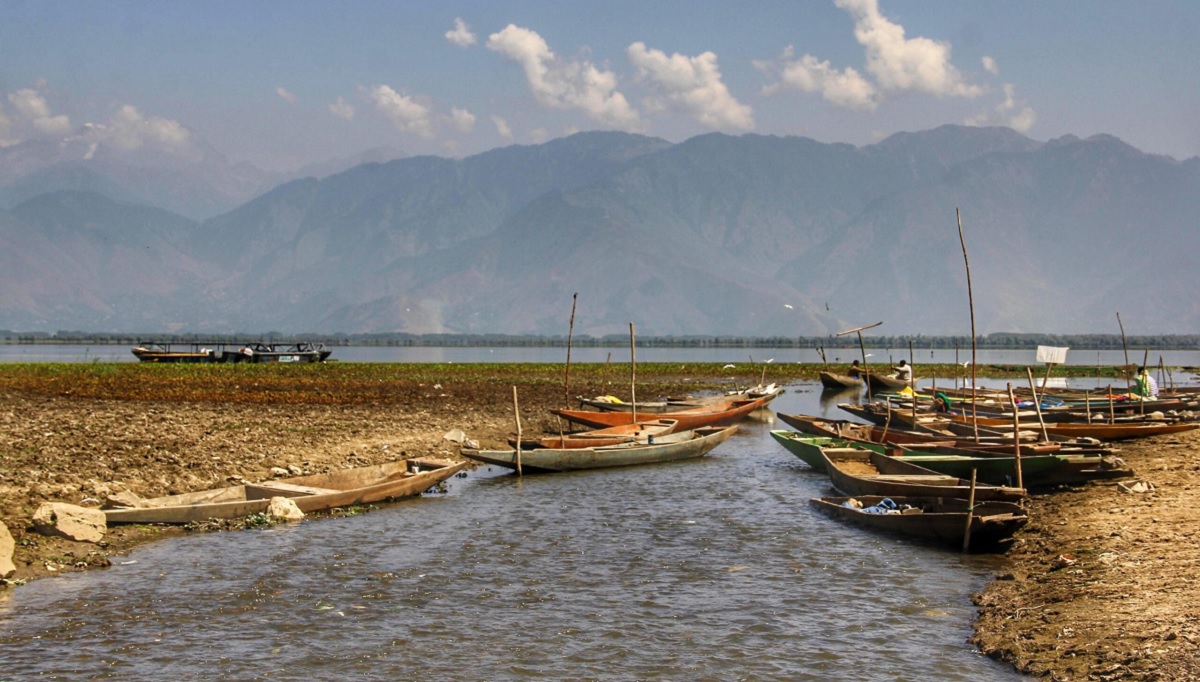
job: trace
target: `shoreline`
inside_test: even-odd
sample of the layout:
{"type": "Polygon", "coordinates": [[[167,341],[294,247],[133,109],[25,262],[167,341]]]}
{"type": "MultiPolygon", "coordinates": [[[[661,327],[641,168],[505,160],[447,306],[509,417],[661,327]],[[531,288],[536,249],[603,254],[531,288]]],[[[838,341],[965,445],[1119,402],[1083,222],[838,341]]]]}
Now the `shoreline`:
{"type": "MultiPolygon", "coordinates": [[[[219,486],[234,476],[256,481],[269,477],[269,468],[294,466],[312,472],[425,456],[458,459],[458,445],[442,437],[457,428],[485,446],[501,446],[513,427],[513,388],[518,388],[523,429],[553,429],[547,410],[566,402],[562,366],[411,367],[228,368],[26,365],[0,369],[0,515],[17,542],[15,584],[64,572],[100,568],[140,544],[189,531],[151,526],[114,526],[101,546],[36,535],[24,527],[41,501],[78,502],[126,489],[147,496],[219,486]]],[[[1200,521],[1194,513],[1200,493],[1200,436],[1195,432],[1122,443],[1120,454],[1135,472],[1135,478],[1037,494],[1030,501],[1032,522],[1019,533],[994,580],[973,598],[979,610],[971,642],[986,655],[1012,664],[1020,672],[1055,680],[1096,679],[1200,679],[1200,599],[1190,581],[1200,561],[1200,521]],[[1148,481],[1154,490],[1137,494],[1121,490],[1135,481],[1148,481]]],[[[648,396],[714,392],[738,382],[716,370],[675,366],[639,368],[638,394],[648,396]]],[[[572,368],[575,393],[618,392],[606,367],[572,368]]]]}

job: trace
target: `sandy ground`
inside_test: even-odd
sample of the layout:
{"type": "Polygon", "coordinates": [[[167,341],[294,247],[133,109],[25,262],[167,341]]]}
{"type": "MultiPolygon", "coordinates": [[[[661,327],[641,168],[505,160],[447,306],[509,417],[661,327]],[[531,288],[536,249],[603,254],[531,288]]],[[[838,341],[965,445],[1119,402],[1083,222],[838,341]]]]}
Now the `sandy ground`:
{"type": "MultiPolygon", "coordinates": [[[[326,395],[318,401],[278,403],[268,399],[253,403],[109,399],[0,386],[0,518],[15,536],[17,573],[7,581],[8,588],[58,572],[102,567],[138,543],[186,531],[149,526],[113,527],[103,544],[93,545],[40,536],[27,529],[32,512],[44,501],[83,502],[127,489],[145,497],[215,487],[240,477],[251,481],[269,478],[271,466],[315,472],[417,456],[457,457],[458,446],[442,437],[455,428],[486,445],[499,445],[514,428],[511,384],[504,382],[452,387],[415,383],[390,390],[388,400],[343,405],[326,395]]],[[[1055,680],[1200,680],[1200,599],[1194,585],[1200,554],[1197,496],[1200,484],[1200,434],[1194,432],[1122,445],[1121,455],[1138,475],[1124,485],[1141,480],[1154,486],[1149,493],[1126,492],[1114,481],[1035,495],[1029,503],[1032,521],[1006,556],[1006,568],[974,599],[981,610],[972,641],[986,654],[1010,662],[1022,672],[1055,680]]],[[[553,425],[545,410],[563,403],[562,388],[536,378],[520,386],[523,426],[527,433],[553,425]]],[[[664,383],[639,388],[639,395],[677,394],[680,386],[664,383]]]]}

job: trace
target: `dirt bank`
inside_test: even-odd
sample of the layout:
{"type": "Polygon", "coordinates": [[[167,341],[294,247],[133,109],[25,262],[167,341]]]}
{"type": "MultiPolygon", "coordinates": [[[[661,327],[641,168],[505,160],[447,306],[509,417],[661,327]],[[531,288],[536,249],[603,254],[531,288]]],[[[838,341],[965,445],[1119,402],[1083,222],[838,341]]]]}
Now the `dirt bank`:
{"type": "MultiPolygon", "coordinates": [[[[60,369],[0,367],[0,517],[17,540],[15,584],[57,572],[99,567],[141,542],[186,530],[114,526],[103,545],[91,545],[40,536],[26,529],[33,511],[47,499],[79,503],[125,489],[147,496],[214,487],[238,478],[268,479],[270,467],[294,467],[314,472],[418,456],[457,457],[457,446],[442,437],[456,428],[487,445],[500,445],[513,427],[513,386],[517,387],[524,429],[552,428],[546,409],[565,403],[562,369],[538,366],[301,369],[132,367],[60,369]]],[[[1007,556],[1007,567],[976,599],[981,611],[973,640],[985,653],[1013,663],[1020,671],[1057,680],[1110,679],[1169,680],[1200,679],[1200,599],[1192,581],[1200,561],[1196,499],[1200,486],[1200,436],[1195,432],[1124,445],[1121,456],[1154,491],[1126,493],[1114,482],[1037,495],[1031,501],[1032,521],[1007,556]]],[[[705,378],[683,368],[639,374],[639,398],[728,389],[731,379],[715,369],[705,378]]],[[[572,379],[584,394],[602,393],[608,368],[592,367],[572,379]]]]}

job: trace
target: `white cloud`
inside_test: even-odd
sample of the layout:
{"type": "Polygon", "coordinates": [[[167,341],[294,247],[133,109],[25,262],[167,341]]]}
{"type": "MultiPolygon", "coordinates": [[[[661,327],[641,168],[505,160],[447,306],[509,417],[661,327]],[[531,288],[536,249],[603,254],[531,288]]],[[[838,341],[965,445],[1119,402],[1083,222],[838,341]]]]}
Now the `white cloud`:
{"type": "Polygon", "coordinates": [[[540,127],[529,130],[529,136],[531,141],[536,144],[540,144],[550,139],[550,131],[545,128],[540,127]]]}
{"type": "Polygon", "coordinates": [[[628,57],[637,69],[639,79],[658,93],[657,97],[651,99],[649,105],[655,110],[669,106],[678,108],[709,128],[716,129],[734,128],[748,130],[754,129],[752,108],[735,100],[722,80],[715,53],[708,52],[692,57],[676,53],[669,56],[660,50],[648,49],[643,42],[635,42],[627,48],[628,57]]]}
{"type": "MultiPolygon", "coordinates": [[[[873,110],[889,95],[916,93],[945,97],[975,97],[985,93],[988,88],[967,83],[950,60],[951,48],[949,43],[922,37],[906,38],[904,27],[890,21],[880,13],[877,0],[834,0],[835,4],[853,17],[855,39],[865,48],[866,76],[850,66],[840,70],[808,53],[798,60],[794,60],[791,46],[777,62],[753,62],[764,72],[778,71],[777,81],[764,87],[764,93],[773,94],[789,88],[821,93],[826,100],[841,108],[864,110],[873,110]]],[[[990,58],[985,58],[985,68],[994,63],[990,58]]]]}
{"type": "Polygon", "coordinates": [[[542,37],[534,31],[510,24],[500,32],[490,35],[487,44],[488,48],[521,65],[530,89],[539,105],[562,109],[573,109],[582,111],[598,122],[622,129],[631,130],[641,127],[638,115],[631,107],[623,94],[616,90],[617,78],[611,71],[601,70],[586,60],[564,60],[556,56],[542,37]]]}
{"type": "Polygon", "coordinates": [[[981,60],[984,70],[994,75],[999,75],[999,69],[995,59],[989,56],[983,56],[981,60]]]}
{"type": "Polygon", "coordinates": [[[513,138],[513,133],[507,121],[500,116],[492,115],[491,119],[499,135],[504,138],[509,139],[513,138]]]}
{"type": "Polygon", "coordinates": [[[1015,86],[1011,84],[1004,84],[1003,89],[1006,98],[990,112],[983,112],[966,120],[964,124],[974,126],[1006,126],[1022,133],[1028,132],[1036,122],[1036,114],[1033,109],[1015,98],[1015,86]]]}
{"type": "Polygon", "coordinates": [[[275,87],[275,93],[282,99],[290,104],[295,104],[298,99],[296,95],[285,88],[281,86],[275,87]]]}
{"type": "Polygon", "coordinates": [[[65,135],[71,131],[71,125],[68,116],[64,115],[53,116],[45,98],[35,90],[26,88],[9,94],[7,98],[14,110],[14,114],[18,124],[23,123],[32,127],[39,135],[52,136],[65,135]]]}
{"type": "Polygon", "coordinates": [[[113,116],[107,124],[96,124],[89,126],[89,133],[94,141],[110,145],[124,151],[131,151],[148,145],[163,149],[174,150],[183,148],[190,141],[190,132],[178,122],[154,116],[148,118],[143,115],[132,105],[125,105],[113,116]]]}
{"type": "Polygon", "coordinates": [[[455,18],[454,22],[455,28],[446,32],[444,35],[447,41],[458,47],[465,48],[475,44],[477,41],[475,34],[471,32],[468,25],[460,18],[455,18]]]}
{"type": "Polygon", "coordinates": [[[344,99],[343,97],[339,96],[336,101],[328,106],[329,111],[336,116],[347,121],[353,120],[355,116],[355,108],[344,99]]]}
{"type": "Polygon", "coordinates": [[[5,138],[12,129],[12,123],[5,113],[4,107],[0,104],[0,147],[8,146],[4,144],[5,138]]]}
{"type": "Polygon", "coordinates": [[[835,0],[835,4],[849,13],[855,20],[855,36],[858,42],[866,48],[867,70],[874,76],[879,87],[884,91],[897,92],[917,92],[941,96],[975,97],[985,92],[984,88],[965,83],[960,72],[950,63],[950,44],[922,37],[905,38],[905,29],[883,17],[878,8],[878,0],[835,0]]]}
{"type": "Polygon", "coordinates": [[[468,133],[473,130],[476,122],[476,117],[467,110],[452,106],[450,118],[456,129],[463,133],[468,133]]]}
{"type": "MultiPolygon", "coordinates": [[[[806,92],[818,92],[828,101],[840,108],[856,110],[873,110],[879,105],[880,97],[876,87],[851,66],[841,70],[833,68],[828,61],[819,61],[816,57],[807,54],[798,60],[793,60],[793,48],[788,46],[779,60],[778,82],[763,88],[766,95],[775,94],[790,87],[806,92]]],[[[776,67],[772,63],[755,61],[755,65],[762,70],[769,71],[776,67]]]]}
{"type": "Polygon", "coordinates": [[[398,130],[413,133],[426,138],[432,138],[434,134],[433,122],[430,108],[411,97],[400,94],[387,85],[379,85],[368,89],[368,95],[378,110],[388,117],[398,130]]]}

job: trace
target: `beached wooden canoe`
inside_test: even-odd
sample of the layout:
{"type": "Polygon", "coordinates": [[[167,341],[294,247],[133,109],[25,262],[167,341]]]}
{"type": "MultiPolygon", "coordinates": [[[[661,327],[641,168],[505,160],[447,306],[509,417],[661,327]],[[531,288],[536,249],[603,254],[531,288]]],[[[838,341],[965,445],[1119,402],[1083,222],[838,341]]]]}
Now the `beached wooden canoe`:
{"type": "Polygon", "coordinates": [[[655,443],[624,443],[617,445],[586,448],[542,448],[527,450],[484,450],[465,448],[460,452],[464,457],[489,464],[493,464],[516,470],[519,456],[521,472],[547,472],[581,470],[628,466],[675,461],[703,457],[738,431],[735,425],[724,427],[705,427],[677,432],[655,439],[655,443]]]}
{"type": "MultiPolygon", "coordinates": [[[[698,397],[675,397],[657,401],[637,401],[635,410],[640,414],[659,414],[743,400],[754,400],[766,397],[765,405],[782,393],[782,386],[775,384],[764,385],[741,391],[714,396],[698,397]]],[[[594,398],[579,398],[581,406],[601,411],[624,412],[633,412],[635,403],[623,401],[612,396],[603,396],[594,398]]]]}
{"type": "MultiPolygon", "coordinates": [[[[677,430],[685,430],[708,426],[721,426],[734,424],[743,420],[752,412],[765,406],[770,398],[765,397],[754,400],[734,401],[672,412],[654,414],[655,418],[678,420],[677,430]]],[[[594,428],[604,428],[633,423],[635,414],[628,412],[606,412],[583,410],[553,409],[551,412],[571,422],[594,428]]]]}
{"type": "Polygon", "coordinates": [[[466,466],[465,462],[431,459],[414,459],[306,476],[278,479],[163,497],[140,500],[139,506],[105,509],[106,523],[148,523],[181,524],[217,519],[239,518],[266,511],[272,498],[279,496],[291,498],[300,510],[307,513],[360,504],[367,504],[417,495],[450,477],[466,466]]]}
{"type": "MultiPolygon", "coordinates": [[[[853,446],[846,448],[821,448],[821,454],[826,458],[825,466],[833,487],[845,495],[970,497],[971,481],[938,473],[897,458],[853,446]]],[[[974,499],[1017,501],[1027,496],[1025,489],[976,482],[974,499]]]]}
{"type": "MultiPolygon", "coordinates": [[[[1043,426],[1048,434],[1073,438],[1093,438],[1104,441],[1117,441],[1184,432],[1200,428],[1200,421],[1171,422],[1139,421],[1120,423],[1077,423],[1073,422],[1057,423],[1048,423],[1043,426]]],[[[976,420],[969,414],[947,414],[948,418],[956,422],[969,423],[975,422],[982,426],[997,427],[1011,426],[1011,419],[980,417],[976,420]]],[[[1041,424],[1022,422],[1029,428],[1043,428],[1041,424]]]]}
{"type": "MultiPolygon", "coordinates": [[[[996,485],[1012,485],[1016,480],[1017,459],[1012,456],[930,444],[903,446],[888,445],[827,436],[817,436],[785,430],[771,431],[772,437],[791,453],[817,471],[826,472],[825,463],[820,453],[821,448],[856,448],[863,451],[861,457],[865,462],[867,450],[890,455],[937,473],[968,480],[974,470],[978,481],[996,485]]],[[[1096,454],[1034,454],[1021,457],[1022,482],[1026,488],[1081,484],[1090,481],[1131,477],[1133,473],[1119,457],[1096,454]]]]}
{"type": "MultiPolygon", "coordinates": [[[[594,430],[533,438],[523,438],[521,444],[522,449],[547,448],[578,448],[607,446],[630,442],[652,442],[677,430],[678,421],[671,419],[656,419],[594,430]]],[[[509,438],[509,444],[515,446],[516,438],[509,438]]]]}
{"type": "Polygon", "coordinates": [[[972,551],[991,551],[1003,549],[1010,543],[1015,532],[1028,523],[1028,514],[1016,503],[997,501],[977,502],[970,512],[970,525],[968,530],[968,501],[961,498],[854,496],[814,498],[809,503],[823,513],[856,526],[879,532],[910,537],[959,548],[963,546],[964,536],[969,533],[968,549],[972,551]]]}

